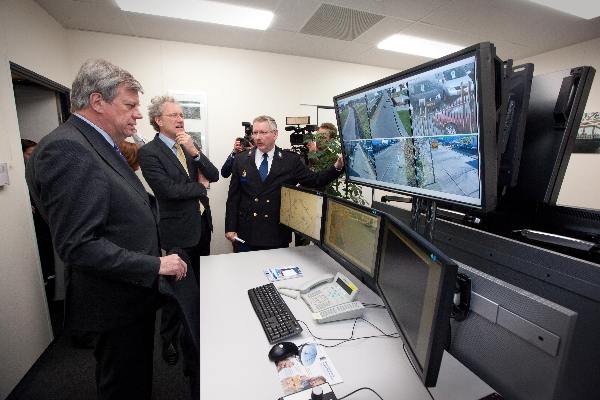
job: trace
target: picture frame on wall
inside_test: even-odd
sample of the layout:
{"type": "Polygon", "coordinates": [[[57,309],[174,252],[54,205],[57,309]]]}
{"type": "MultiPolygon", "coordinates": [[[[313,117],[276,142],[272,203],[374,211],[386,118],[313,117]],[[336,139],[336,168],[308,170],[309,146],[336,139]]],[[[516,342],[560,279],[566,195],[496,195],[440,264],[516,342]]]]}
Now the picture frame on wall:
{"type": "Polygon", "coordinates": [[[184,118],[185,129],[187,133],[191,135],[194,140],[195,145],[209,158],[208,134],[207,113],[207,97],[206,92],[195,92],[179,90],[169,90],[168,93],[181,105],[184,118]]]}
{"type": "Polygon", "coordinates": [[[575,147],[573,151],[575,153],[600,153],[600,112],[586,112],[583,116],[579,127],[575,142],[575,147]]]}

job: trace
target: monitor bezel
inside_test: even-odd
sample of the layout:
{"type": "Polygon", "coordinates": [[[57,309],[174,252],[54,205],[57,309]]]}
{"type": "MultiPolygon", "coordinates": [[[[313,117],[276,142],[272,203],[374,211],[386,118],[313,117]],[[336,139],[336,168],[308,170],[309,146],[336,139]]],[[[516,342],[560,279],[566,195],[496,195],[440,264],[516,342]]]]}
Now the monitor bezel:
{"type": "MultiPolygon", "coordinates": [[[[307,238],[312,242],[318,244],[322,242],[324,232],[323,221],[323,216],[326,210],[326,196],[324,192],[317,190],[308,188],[301,186],[297,186],[289,184],[282,184],[280,191],[280,200],[281,198],[281,191],[286,188],[303,192],[315,195],[323,199],[322,210],[322,214],[319,233],[320,238],[314,238],[299,231],[289,226],[281,223],[280,213],[279,217],[279,223],[289,229],[293,232],[301,235],[307,238]]],[[[280,201],[280,211],[281,209],[281,199],[280,201]]]]}
{"type": "Polygon", "coordinates": [[[351,177],[347,168],[345,170],[345,181],[382,190],[418,197],[428,198],[439,202],[463,207],[467,210],[476,210],[480,212],[488,212],[495,209],[497,201],[498,162],[497,155],[496,119],[497,115],[496,100],[496,75],[502,71],[497,71],[497,60],[495,46],[489,42],[483,42],[471,46],[459,51],[392,75],[343,93],[333,97],[336,119],[339,130],[341,149],[345,162],[348,161],[343,139],[343,131],[338,104],[341,99],[404,79],[409,78],[416,74],[426,72],[430,70],[475,55],[476,61],[478,112],[478,118],[480,126],[479,144],[480,150],[480,194],[481,204],[468,203],[442,197],[404,190],[381,183],[364,182],[351,177]]]}
{"type": "Polygon", "coordinates": [[[372,290],[377,292],[377,285],[376,285],[378,273],[379,261],[381,246],[381,236],[385,218],[381,211],[355,203],[346,199],[327,195],[324,204],[324,209],[321,232],[322,240],[319,247],[349,272],[360,280],[364,284],[372,290]],[[351,208],[380,217],[375,257],[373,276],[354,264],[333,248],[329,247],[325,242],[325,232],[330,201],[334,201],[351,208]]]}
{"type": "Polygon", "coordinates": [[[382,212],[385,216],[385,229],[381,230],[380,245],[377,286],[378,292],[385,305],[389,315],[397,328],[405,347],[408,356],[418,376],[426,387],[431,387],[436,385],[443,354],[447,347],[450,322],[450,316],[458,266],[453,260],[402,222],[389,214],[382,212]],[[400,231],[418,247],[429,253],[435,254],[441,265],[441,275],[438,288],[433,323],[431,329],[432,333],[429,339],[427,354],[421,370],[418,359],[395,314],[391,311],[392,309],[380,282],[381,263],[383,258],[383,248],[386,232],[393,227],[400,231]]]}

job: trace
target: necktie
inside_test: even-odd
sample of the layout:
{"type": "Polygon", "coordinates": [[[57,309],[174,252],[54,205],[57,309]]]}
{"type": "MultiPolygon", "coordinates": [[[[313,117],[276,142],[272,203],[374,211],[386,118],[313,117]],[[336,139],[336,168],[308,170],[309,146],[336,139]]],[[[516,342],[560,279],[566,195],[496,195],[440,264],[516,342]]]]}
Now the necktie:
{"type": "Polygon", "coordinates": [[[118,144],[113,144],[113,147],[114,149],[117,153],[118,154],[125,160],[126,160],[125,156],[123,154],[117,145],[118,144]]]}
{"type": "Polygon", "coordinates": [[[187,165],[187,161],[186,161],[184,153],[180,145],[181,144],[175,143],[174,147],[176,151],[176,155],[178,159],[185,171],[189,177],[189,173],[187,165]]]}
{"type": "Polygon", "coordinates": [[[266,180],[268,173],[268,154],[266,153],[264,154],[263,155],[263,159],[259,167],[259,173],[262,183],[266,180]]]}
{"type": "MultiPolygon", "coordinates": [[[[176,155],[178,159],[185,171],[189,177],[189,173],[187,165],[187,161],[186,161],[184,153],[180,145],[181,144],[175,143],[174,147],[176,151],[176,155]]],[[[204,207],[200,201],[199,204],[199,209],[201,215],[204,211],[204,207]]]]}

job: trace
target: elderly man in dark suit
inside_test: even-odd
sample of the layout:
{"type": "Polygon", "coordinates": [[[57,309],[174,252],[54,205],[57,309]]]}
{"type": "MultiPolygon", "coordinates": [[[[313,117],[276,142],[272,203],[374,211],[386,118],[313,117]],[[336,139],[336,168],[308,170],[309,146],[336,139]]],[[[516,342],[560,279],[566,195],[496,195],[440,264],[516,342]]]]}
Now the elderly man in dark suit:
{"type": "Polygon", "coordinates": [[[83,64],[71,87],[71,117],[41,141],[27,165],[26,175],[31,194],[42,216],[48,221],[55,247],[67,270],[66,324],[74,329],[97,332],[97,343],[95,349],[97,390],[99,399],[150,399],[152,386],[153,346],[155,312],[160,300],[157,285],[159,275],[171,275],[178,279],[185,277],[188,266],[176,255],[160,257],[157,211],[141,183],[118,150],[117,143],[136,133],[136,120],[142,118],[138,108],[141,85],[129,72],[104,60],[90,60],[83,64]]]}
{"type": "Polygon", "coordinates": [[[264,115],[253,119],[253,137],[255,148],[240,153],[235,157],[226,206],[225,237],[235,243],[238,251],[251,251],[287,247],[291,239],[291,230],[279,223],[279,215],[281,188],[283,184],[295,185],[299,183],[308,187],[322,187],[337,178],[343,169],[343,159],[340,155],[332,167],[318,173],[312,172],[302,161],[299,155],[293,152],[281,149],[274,145],[278,135],[276,121],[271,117],[264,115]]]}
{"type": "MultiPolygon", "coordinates": [[[[184,117],[181,106],[171,96],[157,96],[152,99],[148,110],[150,122],[157,133],[154,139],[139,150],[139,161],[144,177],[153,191],[158,201],[160,213],[160,234],[162,248],[168,251],[175,247],[181,248],[187,252],[196,278],[199,279],[199,263],[201,240],[208,241],[210,212],[207,194],[208,183],[219,180],[219,171],[201,151],[197,149],[191,136],[185,132],[184,117]]],[[[166,304],[162,312],[161,334],[163,341],[163,358],[172,366],[177,362],[178,354],[176,345],[179,322],[176,309],[173,304],[166,304]]]]}

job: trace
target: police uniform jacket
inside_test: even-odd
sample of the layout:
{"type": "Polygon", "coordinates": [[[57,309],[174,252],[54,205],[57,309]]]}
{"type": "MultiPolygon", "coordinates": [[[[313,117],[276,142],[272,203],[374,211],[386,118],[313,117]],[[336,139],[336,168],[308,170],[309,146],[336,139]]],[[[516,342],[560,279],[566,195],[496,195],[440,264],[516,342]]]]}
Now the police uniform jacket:
{"type": "Polygon", "coordinates": [[[287,245],[291,240],[291,230],[279,223],[279,216],[281,189],[283,184],[295,185],[299,183],[304,186],[314,188],[323,186],[336,179],[341,173],[333,167],[317,173],[310,170],[302,161],[299,155],[291,151],[276,147],[270,170],[265,182],[262,182],[255,162],[255,149],[248,150],[237,154],[234,163],[226,207],[225,232],[234,232],[249,245],[271,247],[287,245]]]}

